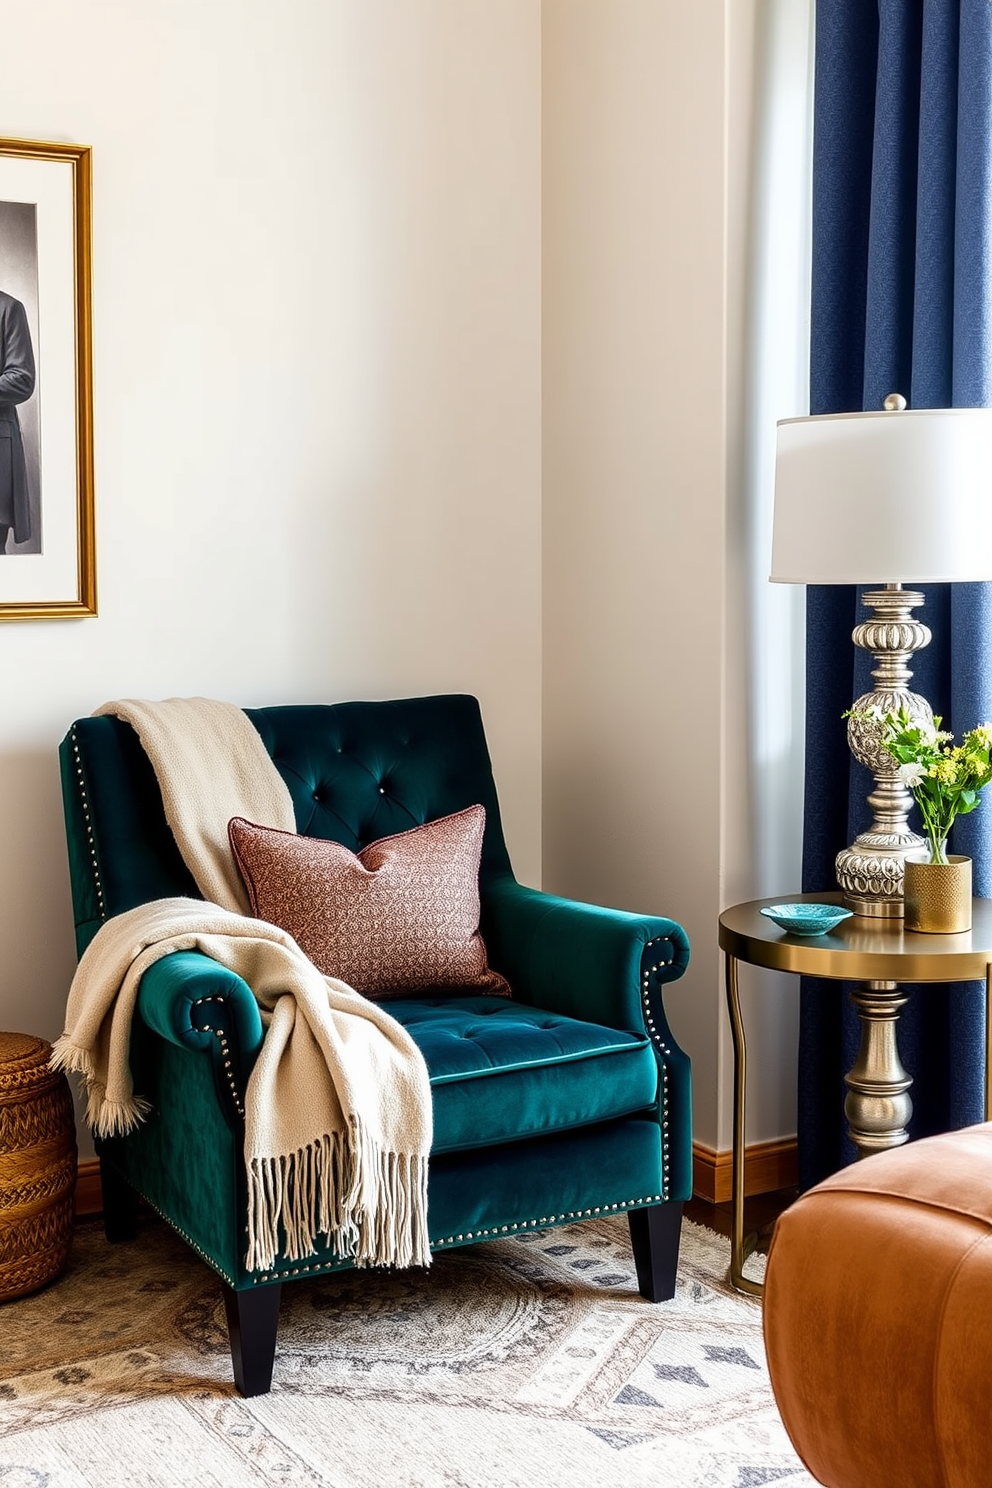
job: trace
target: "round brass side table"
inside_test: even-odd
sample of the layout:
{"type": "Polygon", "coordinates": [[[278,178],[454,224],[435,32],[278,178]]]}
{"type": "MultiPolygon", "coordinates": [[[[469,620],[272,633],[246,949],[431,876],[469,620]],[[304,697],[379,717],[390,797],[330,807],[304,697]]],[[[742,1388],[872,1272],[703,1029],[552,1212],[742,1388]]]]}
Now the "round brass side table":
{"type": "MultiPolygon", "coordinates": [[[[784,899],[779,897],[738,904],[720,914],[719,943],[725,954],[727,995],[734,1049],[734,1091],[731,1249],[730,1282],[737,1290],[760,1297],[764,1286],[743,1276],[743,1267],[756,1238],[744,1236],[744,1177],[746,1089],[746,1041],[738,988],[738,963],[816,977],[862,983],[850,996],[861,1018],[860,1048],[854,1065],[845,1078],[848,1089],[844,1107],[850,1134],[860,1156],[903,1144],[908,1138],[907,1125],[913,1106],[908,1092],[912,1083],[899,1058],[897,1035],[898,1015],[907,998],[899,983],[983,980],[986,988],[985,1120],[992,1120],[990,1101],[990,1057],[992,1053],[992,900],[974,899],[972,930],[956,934],[926,934],[904,930],[902,920],[853,916],[819,937],[799,936],[783,932],[759,911],[784,899]]],[[[789,902],[841,902],[840,893],[794,895],[789,902]]]]}

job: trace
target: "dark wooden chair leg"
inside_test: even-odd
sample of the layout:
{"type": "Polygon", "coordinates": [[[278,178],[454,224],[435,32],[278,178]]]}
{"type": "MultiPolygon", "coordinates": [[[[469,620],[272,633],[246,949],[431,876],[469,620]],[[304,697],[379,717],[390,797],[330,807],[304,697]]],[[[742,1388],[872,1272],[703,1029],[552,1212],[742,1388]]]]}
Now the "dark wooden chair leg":
{"type": "Polygon", "coordinates": [[[138,1197],[133,1188],[120,1175],[110,1160],[101,1155],[100,1170],[104,1231],[109,1243],[120,1243],[133,1240],[136,1236],[137,1226],[138,1197]]]}
{"type": "Polygon", "coordinates": [[[277,1333],[281,1286],[273,1284],[238,1292],[223,1282],[223,1292],[228,1325],[235,1383],[240,1393],[246,1397],[267,1393],[271,1385],[277,1333]]]}
{"type": "Polygon", "coordinates": [[[653,1303],[671,1299],[675,1293],[683,1203],[679,1202],[666,1202],[652,1207],[627,1211],[639,1293],[653,1303]]]}

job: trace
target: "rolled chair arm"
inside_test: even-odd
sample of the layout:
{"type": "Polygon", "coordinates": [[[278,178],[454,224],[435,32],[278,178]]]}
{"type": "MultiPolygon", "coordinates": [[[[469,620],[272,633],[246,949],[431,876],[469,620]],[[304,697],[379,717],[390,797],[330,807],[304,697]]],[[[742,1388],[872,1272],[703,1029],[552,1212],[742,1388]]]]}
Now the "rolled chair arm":
{"type": "Polygon", "coordinates": [[[658,1114],[668,1155],[669,1197],[686,1200],[692,1193],[691,1105],[691,1061],[672,1036],[662,1000],[662,988],[682,976],[689,962],[689,943],[683,927],[668,918],[639,915],[568,900],[527,888],[508,877],[482,884],[482,928],[492,966],[506,976],[516,999],[571,1017],[650,1036],[659,1063],[660,1077],[658,1114]]]}
{"type": "Polygon", "coordinates": [[[660,997],[651,996],[660,987],[681,977],[689,962],[689,942],[683,927],[670,919],[609,909],[558,897],[523,886],[508,878],[500,878],[482,887],[482,928],[492,965],[506,976],[516,998],[569,1016],[617,1028],[649,1031],[673,1045],[660,997]]]}
{"type": "Polygon", "coordinates": [[[158,960],[144,974],[139,988],[137,1010],[141,1021],[153,1032],[179,1047],[208,1052],[213,1062],[219,1096],[228,1114],[243,1115],[243,1098],[249,1076],[262,1043],[264,1031],[257,1002],[245,981],[227,968],[198,951],[176,951],[158,960]]]}

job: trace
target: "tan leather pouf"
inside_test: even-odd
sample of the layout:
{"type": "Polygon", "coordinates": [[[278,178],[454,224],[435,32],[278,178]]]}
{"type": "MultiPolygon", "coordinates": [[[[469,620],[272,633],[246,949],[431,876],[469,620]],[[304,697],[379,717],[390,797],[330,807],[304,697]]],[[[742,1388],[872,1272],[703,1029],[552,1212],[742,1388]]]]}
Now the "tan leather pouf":
{"type": "Polygon", "coordinates": [[[862,1160],[809,1191],[778,1220],[769,1257],[764,1304],[764,1327],[769,1369],[778,1406],[793,1445],[811,1473],[828,1488],[988,1488],[992,1480],[992,1123],[920,1141],[862,1160]]]}
{"type": "Polygon", "coordinates": [[[43,1039],[28,1035],[0,1032],[0,1302],[38,1289],[60,1273],[68,1257],[71,1236],[76,1168],[76,1143],[72,1101],[66,1078],[47,1069],[52,1047],[43,1039]]]}

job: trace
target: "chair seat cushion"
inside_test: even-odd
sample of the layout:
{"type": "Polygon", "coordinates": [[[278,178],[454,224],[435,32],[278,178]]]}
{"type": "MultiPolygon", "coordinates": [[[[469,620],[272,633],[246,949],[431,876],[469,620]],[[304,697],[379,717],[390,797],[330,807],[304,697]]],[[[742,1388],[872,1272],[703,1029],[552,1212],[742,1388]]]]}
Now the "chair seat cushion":
{"type": "Polygon", "coordinates": [[[406,1028],[423,1053],[429,1071],[434,1107],[434,1153],[458,1151],[571,1129],[643,1111],[657,1102],[658,1068],[653,1049],[645,1035],[615,1030],[548,1012],[510,999],[469,995],[381,1000],[381,1005],[406,1028]]]}

